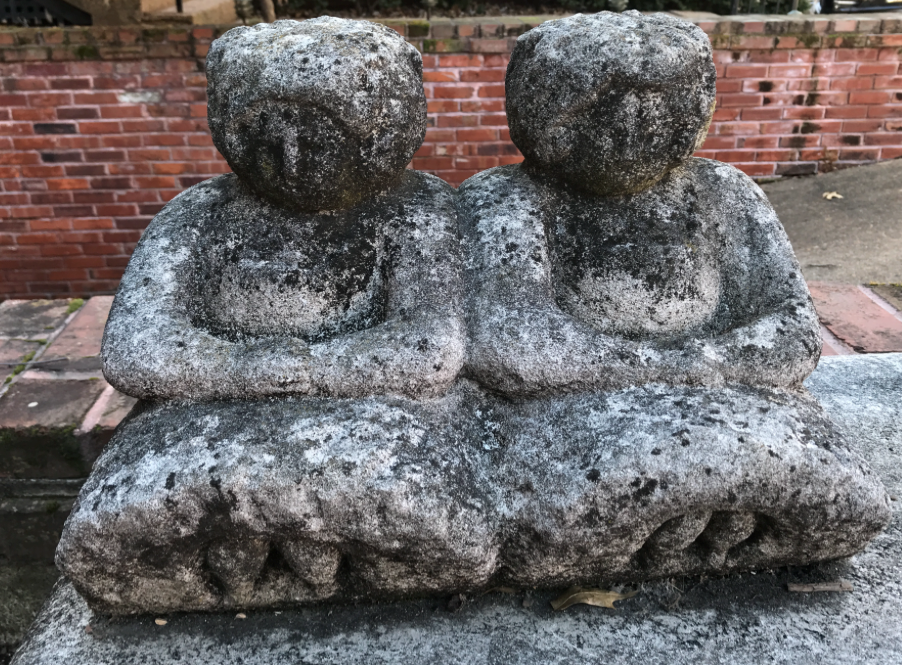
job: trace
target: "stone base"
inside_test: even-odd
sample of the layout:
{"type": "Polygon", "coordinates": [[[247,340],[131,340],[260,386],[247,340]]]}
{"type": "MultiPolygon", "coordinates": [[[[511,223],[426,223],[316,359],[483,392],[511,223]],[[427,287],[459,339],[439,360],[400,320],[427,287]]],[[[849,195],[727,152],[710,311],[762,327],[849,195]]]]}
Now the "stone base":
{"type": "Polygon", "coordinates": [[[809,395],[744,388],[705,389],[652,386],[605,394],[513,403],[490,398],[464,381],[446,398],[425,404],[396,399],[331,401],[291,399],[146,407],[125,423],[97,464],[69,520],[58,551],[57,563],[94,609],[115,614],[284,607],[328,599],[347,601],[480,591],[493,587],[552,588],[607,580],[629,582],[679,575],[715,574],[834,559],[858,552],[887,524],[891,508],[883,486],[809,395]]]}
{"type": "MultiPolygon", "coordinates": [[[[271,665],[290,663],[396,665],[403,663],[464,662],[472,665],[604,662],[611,665],[640,663],[677,665],[775,663],[805,665],[897,663],[902,652],[902,518],[897,510],[890,525],[865,551],[848,560],[716,579],[677,579],[640,585],[636,597],[620,602],[617,612],[579,605],[555,614],[547,603],[554,593],[488,594],[469,599],[457,613],[449,610],[448,598],[375,605],[325,606],[286,612],[248,612],[245,620],[233,614],[167,614],[165,626],[156,625],[154,615],[113,619],[93,613],[68,582],[61,581],[11,665],[180,665],[184,663],[271,665]],[[853,583],[852,593],[789,593],[785,583],[834,582],[841,578],[853,583]]],[[[855,433],[855,445],[895,497],[902,494],[902,353],[882,356],[825,358],[807,384],[841,428],[855,433]]]]}

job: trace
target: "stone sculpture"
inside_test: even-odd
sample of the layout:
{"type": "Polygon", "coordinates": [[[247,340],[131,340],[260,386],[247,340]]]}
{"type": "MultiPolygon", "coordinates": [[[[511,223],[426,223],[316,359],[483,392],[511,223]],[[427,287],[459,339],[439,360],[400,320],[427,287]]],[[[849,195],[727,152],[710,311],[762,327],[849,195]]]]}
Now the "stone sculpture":
{"type": "Polygon", "coordinates": [[[99,460],[64,531],[57,564],[94,609],[115,613],[281,606],[327,599],[380,598],[484,589],[494,585],[544,586],[745,569],[847,556],[864,546],[888,521],[888,499],[881,484],[799,385],[817,363],[820,340],[811,301],[784,233],[761,191],[735,168],[689,157],[702,139],[713,108],[715,78],[709,43],[701,30],[677,20],[628,12],[554,20],[518,39],[507,80],[511,131],[527,162],[478,174],[459,190],[459,226],[454,191],[436,178],[403,169],[425,134],[420,56],[391,30],[371,24],[330,18],[237,28],[215,42],[207,62],[212,136],[236,173],[201,183],[173,200],[152,223],[131,260],[108,322],[103,349],[106,376],[119,389],[143,399],[99,460]]]}
{"type": "Polygon", "coordinates": [[[513,581],[538,585],[550,579],[635,578],[799,563],[848,555],[860,548],[888,522],[888,497],[881,485],[800,385],[817,365],[821,344],[817,315],[785,233],[763,192],[746,176],[729,165],[690,157],[703,141],[714,110],[716,76],[710,43],[702,29],[667,15],[647,16],[632,12],[572,17],[545,23],[519,38],[507,71],[507,111],[512,139],[526,158],[523,164],[489,170],[469,179],[460,189],[461,224],[467,248],[470,346],[467,375],[510,399],[497,402],[509,454],[502,466],[507,484],[522,488],[520,526],[525,537],[510,568],[513,581]]]}

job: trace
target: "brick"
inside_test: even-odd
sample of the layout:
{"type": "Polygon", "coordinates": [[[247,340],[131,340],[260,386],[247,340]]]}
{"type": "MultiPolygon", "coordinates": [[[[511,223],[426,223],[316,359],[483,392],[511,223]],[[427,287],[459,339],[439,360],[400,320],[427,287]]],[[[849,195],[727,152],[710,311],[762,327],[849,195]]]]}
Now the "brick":
{"type": "Polygon", "coordinates": [[[853,161],[876,161],[879,156],[879,149],[875,148],[859,149],[852,148],[848,149],[842,149],[839,153],[839,159],[853,161]]]}
{"type": "Polygon", "coordinates": [[[74,134],[77,130],[75,124],[71,123],[34,123],[34,134],[74,134]]]}
{"type": "Polygon", "coordinates": [[[478,70],[464,70],[460,72],[460,80],[464,82],[503,82],[505,79],[506,70],[498,69],[480,69],[478,70]]]}
{"type": "Polygon", "coordinates": [[[880,62],[878,63],[862,63],[857,66],[857,74],[860,76],[876,75],[881,76],[885,75],[890,76],[897,74],[898,67],[896,63],[888,62],[880,62]]]}
{"type": "Polygon", "coordinates": [[[50,121],[56,119],[55,109],[51,108],[43,108],[39,109],[27,108],[11,108],[9,111],[13,120],[22,121],[50,121]]]}
{"type": "Polygon", "coordinates": [[[505,89],[503,85],[482,85],[478,91],[478,97],[482,98],[491,97],[505,97],[505,89]]]}
{"type": "Polygon", "coordinates": [[[48,188],[51,190],[75,190],[86,189],[90,186],[88,180],[83,178],[61,178],[48,180],[48,188]]]}
{"type": "Polygon", "coordinates": [[[493,141],[498,140],[497,132],[496,130],[488,129],[461,129],[457,131],[457,139],[460,141],[470,142],[493,141]]]}
{"type": "Polygon", "coordinates": [[[789,107],[780,109],[782,113],[782,117],[786,119],[813,120],[824,118],[826,114],[826,109],[822,107],[789,107]]]}
{"type": "Polygon", "coordinates": [[[56,90],[70,90],[81,89],[79,90],[89,89],[92,87],[92,83],[91,79],[86,77],[80,78],[65,78],[55,78],[50,80],[50,88],[56,90]]]}
{"type": "Polygon", "coordinates": [[[868,109],[868,118],[895,118],[902,117],[902,105],[890,104],[879,106],[873,106],[868,109]]]}
{"type": "Polygon", "coordinates": [[[116,162],[123,162],[126,158],[126,153],[121,150],[86,150],[84,153],[85,161],[90,162],[101,162],[105,163],[116,162]]]}
{"type": "Polygon", "coordinates": [[[458,115],[447,115],[439,116],[436,120],[436,127],[476,127],[479,123],[480,116],[476,115],[458,115]]]}
{"type": "Polygon", "coordinates": [[[438,68],[444,68],[482,67],[484,63],[483,56],[474,54],[444,55],[438,57],[438,68]]]}
{"type": "Polygon", "coordinates": [[[758,49],[767,50],[775,48],[775,38],[766,36],[742,36],[731,40],[731,48],[743,50],[753,50],[758,49]]]}
{"type": "Polygon", "coordinates": [[[849,77],[847,78],[836,78],[831,80],[830,85],[830,90],[846,90],[850,91],[869,90],[873,88],[873,79],[866,77],[849,77]]]}
{"type": "Polygon", "coordinates": [[[854,62],[846,62],[844,63],[819,63],[814,65],[812,75],[816,77],[835,77],[852,76],[856,74],[856,70],[864,65],[854,62]]]}
{"type": "Polygon", "coordinates": [[[902,76],[876,76],[873,81],[874,85],[873,84],[874,89],[893,89],[897,90],[902,89],[902,76]]]}
{"type": "MultiPolygon", "coordinates": [[[[473,97],[474,88],[467,86],[436,86],[432,88],[435,98],[444,99],[456,99],[473,97]]],[[[480,93],[483,91],[480,88],[480,93]]]]}
{"type": "Polygon", "coordinates": [[[78,129],[80,133],[87,134],[115,134],[121,132],[121,126],[118,122],[112,121],[107,121],[89,122],[85,121],[78,124],[78,129]]]}
{"type": "Polygon", "coordinates": [[[752,94],[738,93],[736,94],[725,94],[720,96],[719,103],[720,107],[738,107],[761,106],[764,95],[759,94],[752,94]]]}
{"type": "Polygon", "coordinates": [[[895,133],[871,133],[864,136],[864,144],[874,146],[895,146],[902,145],[902,136],[895,133]]]}
{"type": "Polygon", "coordinates": [[[787,163],[777,164],[773,174],[777,175],[788,176],[811,175],[817,173],[817,163],[810,162],[808,163],[787,163]]]}
{"type": "Polygon", "coordinates": [[[726,66],[725,76],[728,78],[765,78],[768,74],[768,66],[765,64],[750,64],[745,63],[741,64],[731,64],[726,66]]]}
{"type": "Polygon", "coordinates": [[[877,61],[878,52],[877,48],[846,49],[841,48],[834,51],[834,60],[837,62],[845,62],[850,61],[854,62],[873,61],[877,61]]]}
{"type": "Polygon", "coordinates": [[[852,92],[849,96],[849,103],[855,105],[882,105],[891,102],[891,93],[886,91],[868,91],[866,92],[852,92]]]}
{"type": "Polygon", "coordinates": [[[89,107],[71,107],[69,108],[63,107],[56,109],[57,118],[61,120],[70,120],[93,119],[100,117],[98,109],[89,107]]]}
{"type": "Polygon", "coordinates": [[[82,151],[60,151],[58,152],[44,152],[40,154],[41,160],[46,163],[67,162],[81,162],[83,157],[82,151]]]}
{"type": "Polygon", "coordinates": [[[106,170],[104,164],[68,164],[64,167],[66,176],[73,176],[77,177],[86,176],[101,176],[106,174],[106,170]]]}
{"type": "Polygon", "coordinates": [[[884,123],[884,121],[878,119],[874,120],[847,120],[843,122],[841,132],[851,133],[874,132],[879,131],[884,123]]]}
{"type": "Polygon", "coordinates": [[[424,71],[423,78],[424,83],[435,82],[454,82],[458,80],[456,72],[452,71],[438,71],[428,72],[424,71]]]}
{"type": "Polygon", "coordinates": [[[825,108],[825,118],[866,118],[868,113],[868,106],[853,106],[848,106],[825,108]]]}

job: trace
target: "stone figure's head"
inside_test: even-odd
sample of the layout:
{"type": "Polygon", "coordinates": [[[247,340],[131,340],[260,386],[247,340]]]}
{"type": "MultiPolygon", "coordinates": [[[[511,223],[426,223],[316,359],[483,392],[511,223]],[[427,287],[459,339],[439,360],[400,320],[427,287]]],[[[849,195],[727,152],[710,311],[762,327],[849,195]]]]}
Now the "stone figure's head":
{"type": "Polygon", "coordinates": [[[512,140],[526,157],[527,164],[599,195],[614,195],[639,191],[653,184],[696,150],[703,140],[713,112],[716,76],[709,39],[699,27],[666,15],[645,16],[631,10],[622,14],[578,15],[545,23],[518,38],[506,73],[507,111],[512,140]]]}
{"type": "Polygon", "coordinates": [[[300,22],[288,20],[232,29],[212,44],[207,60],[209,122],[214,143],[239,178],[264,198],[276,203],[311,211],[345,208],[390,185],[403,171],[426,134],[426,103],[422,83],[422,59],[418,52],[392,29],[369,22],[324,17],[300,22]]]}

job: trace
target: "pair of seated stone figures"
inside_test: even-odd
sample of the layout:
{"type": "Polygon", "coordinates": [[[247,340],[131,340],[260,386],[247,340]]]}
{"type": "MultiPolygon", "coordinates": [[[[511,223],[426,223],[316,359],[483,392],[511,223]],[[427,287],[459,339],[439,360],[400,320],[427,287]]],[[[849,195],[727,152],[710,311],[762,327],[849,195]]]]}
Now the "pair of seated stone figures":
{"type": "Polygon", "coordinates": [[[691,156],[703,140],[715,106],[715,72],[709,40],[699,28],[671,17],[626,12],[551,20],[518,39],[506,77],[510,134],[526,161],[478,173],[456,191],[438,178],[405,168],[424,139],[427,123],[420,54],[395,33],[377,24],[328,18],[235,28],[213,43],[207,61],[210,125],[215,143],[234,171],[194,186],[171,201],[150,225],[134,253],[113,306],[103,343],[104,374],[117,389],[142,399],[99,461],[66,528],[57,562],[94,607],[113,613],[273,606],[317,600],[474,590],[500,584],[529,587],[745,569],[847,556],[864,546],[886,523],[890,509],[881,484],[800,385],[818,362],[821,344],[817,316],[785,233],[761,189],[734,167],[691,156]]]}

